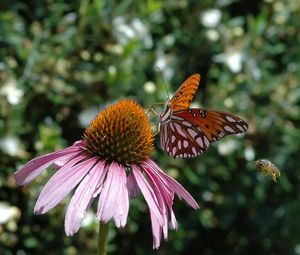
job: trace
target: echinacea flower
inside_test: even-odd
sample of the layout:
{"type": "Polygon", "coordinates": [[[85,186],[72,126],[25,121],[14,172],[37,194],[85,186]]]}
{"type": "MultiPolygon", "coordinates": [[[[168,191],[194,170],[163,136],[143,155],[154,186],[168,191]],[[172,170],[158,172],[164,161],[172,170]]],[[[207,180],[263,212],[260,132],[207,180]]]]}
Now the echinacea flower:
{"type": "Polygon", "coordinates": [[[65,231],[68,236],[72,235],[78,231],[84,216],[95,198],[99,196],[98,206],[96,216],[99,221],[106,223],[113,218],[116,226],[121,227],[126,226],[129,207],[129,199],[134,198],[141,191],[148,205],[151,219],[154,249],[159,247],[162,235],[167,239],[168,231],[168,222],[170,218],[172,228],[177,229],[176,219],[172,209],[174,194],[183,199],[194,209],[199,208],[197,203],[187,191],[175,180],[163,172],[155,162],[149,158],[153,148],[153,135],[149,121],[141,106],[130,100],[123,100],[108,107],[102,111],[94,118],[86,129],[82,140],[77,141],[70,147],[32,159],[14,174],[17,184],[26,185],[52,165],[57,170],[44,187],[39,196],[34,209],[35,214],[44,214],[54,207],[76,187],[75,191],[68,206],[65,218],[65,231]]]}

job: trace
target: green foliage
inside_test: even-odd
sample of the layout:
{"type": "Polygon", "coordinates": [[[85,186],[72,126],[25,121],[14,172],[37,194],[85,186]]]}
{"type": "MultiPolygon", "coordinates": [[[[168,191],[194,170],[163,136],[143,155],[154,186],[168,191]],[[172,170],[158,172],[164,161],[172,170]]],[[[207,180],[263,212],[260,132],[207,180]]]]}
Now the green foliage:
{"type": "MultiPolygon", "coordinates": [[[[95,254],[98,227],[92,209],[88,215],[84,225],[74,237],[66,237],[63,228],[65,201],[47,214],[40,216],[33,216],[34,203],[42,187],[52,173],[50,169],[27,187],[17,187],[12,177],[12,173],[31,158],[68,146],[81,137],[85,126],[95,113],[106,105],[123,98],[132,98],[148,109],[153,103],[166,101],[166,92],[157,65],[160,69],[170,93],[175,91],[184,79],[196,71],[202,74],[201,86],[194,102],[204,107],[222,109],[236,114],[247,120],[251,126],[245,135],[226,138],[214,144],[204,155],[192,160],[172,159],[162,152],[157,141],[154,158],[164,170],[175,177],[194,196],[201,206],[200,211],[193,211],[177,199],[174,208],[179,224],[179,231],[170,231],[169,242],[163,242],[157,254],[300,254],[300,219],[299,188],[300,174],[298,161],[300,138],[300,75],[299,0],[234,1],[230,0],[180,1],[100,1],[73,1],[49,0],[45,1],[4,1],[0,3],[0,218],[0,254],[95,254]],[[279,167],[282,175],[276,184],[255,171],[255,158],[267,158],[279,167]]],[[[123,229],[112,229],[110,233],[110,254],[152,254],[151,227],[145,202],[141,199],[132,200],[127,227],[123,229]]]]}

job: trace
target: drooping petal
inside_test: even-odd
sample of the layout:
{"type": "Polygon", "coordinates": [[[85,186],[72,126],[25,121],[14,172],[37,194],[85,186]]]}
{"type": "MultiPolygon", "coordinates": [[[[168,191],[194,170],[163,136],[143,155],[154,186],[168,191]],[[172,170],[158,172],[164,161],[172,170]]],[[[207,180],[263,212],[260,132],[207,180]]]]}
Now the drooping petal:
{"type": "Polygon", "coordinates": [[[173,229],[177,229],[178,227],[176,218],[174,213],[172,209],[171,211],[171,225],[173,229]]]}
{"type": "Polygon", "coordinates": [[[133,174],[132,173],[128,173],[130,174],[127,177],[127,186],[130,199],[131,198],[133,198],[137,196],[140,190],[139,189],[138,184],[137,184],[133,174]]]}
{"type": "Polygon", "coordinates": [[[199,205],[198,204],[193,198],[184,188],[184,187],[172,178],[166,174],[157,166],[155,162],[150,159],[146,159],[148,160],[145,160],[144,164],[150,168],[154,171],[156,172],[157,176],[159,176],[164,180],[165,184],[169,186],[177,195],[179,198],[183,198],[191,207],[195,209],[199,209],[199,205]]]}
{"type": "Polygon", "coordinates": [[[151,210],[150,209],[150,214],[152,230],[153,240],[153,249],[159,249],[157,248],[161,245],[160,244],[162,233],[162,228],[151,210]]]}
{"type": "MultiPolygon", "coordinates": [[[[120,199],[121,187],[120,183],[123,182],[124,175],[125,171],[124,167],[120,165],[117,163],[112,163],[109,167],[105,182],[102,189],[99,197],[99,201],[97,213],[97,218],[101,221],[106,223],[107,222],[113,217],[118,207],[119,201],[120,199]]],[[[126,174],[125,177],[126,179],[126,174]]]]}
{"type": "Polygon", "coordinates": [[[62,167],[53,175],[43,189],[36,203],[34,210],[35,214],[41,214],[45,213],[51,209],[55,206],[73,189],[90,170],[92,166],[96,163],[96,158],[86,159],[86,155],[82,155],[75,158],[70,161],[62,167]]]}
{"type": "Polygon", "coordinates": [[[174,196],[174,191],[170,190],[168,186],[166,186],[162,179],[158,176],[157,176],[155,172],[152,171],[146,167],[143,168],[143,169],[149,180],[151,181],[152,185],[152,186],[156,187],[156,193],[159,193],[168,207],[168,208],[172,208],[174,196]]]}
{"type": "Polygon", "coordinates": [[[160,187],[158,182],[144,169],[143,169],[149,183],[153,190],[158,202],[159,207],[163,215],[164,213],[165,215],[165,210],[166,210],[165,206],[165,202],[164,195],[160,187]]]}
{"type": "Polygon", "coordinates": [[[152,188],[149,184],[148,182],[142,174],[140,169],[137,166],[133,165],[132,166],[132,170],[137,183],[149,207],[150,208],[160,224],[161,225],[165,224],[164,223],[164,221],[162,213],[160,210],[159,204],[155,193],[152,188]]]}
{"type": "Polygon", "coordinates": [[[152,186],[154,191],[157,195],[161,211],[162,211],[162,216],[163,214],[165,224],[162,226],[163,234],[165,241],[168,237],[168,224],[169,212],[171,212],[173,203],[173,193],[169,194],[170,193],[167,188],[153,172],[148,170],[147,168],[143,168],[144,172],[152,186]]]}
{"type": "Polygon", "coordinates": [[[82,221],[87,211],[91,205],[94,199],[98,189],[102,184],[104,178],[105,172],[104,170],[105,164],[103,161],[98,162],[83,179],[77,188],[72,198],[68,207],[65,219],[65,231],[67,236],[73,235],[75,233],[79,230],[82,221]]]}
{"type": "Polygon", "coordinates": [[[126,225],[127,221],[128,214],[129,208],[129,197],[128,193],[127,184],[126,172],[124,170],[123,172],[123,176],[121,177],[122,183],[120,183],[121,188],[120,195],[120,199],[116,212],[114,216],[114,220],[117,227],[123,227],[126,225]]]}
{"type": "Polygon", "coordinates": [[[39,175],[48,167],[54,163],[55,161],[64,160],[68,160],[75,156],[80,152],[82,151],[82,148],[81,148],[75,144],[67,148],[60,150],[41,156],[35,158],[30,161],[16,172],[14,174],[14,178],[15,178],[18,185],[23,185],[27,184],[37,177],[39,175]]]}

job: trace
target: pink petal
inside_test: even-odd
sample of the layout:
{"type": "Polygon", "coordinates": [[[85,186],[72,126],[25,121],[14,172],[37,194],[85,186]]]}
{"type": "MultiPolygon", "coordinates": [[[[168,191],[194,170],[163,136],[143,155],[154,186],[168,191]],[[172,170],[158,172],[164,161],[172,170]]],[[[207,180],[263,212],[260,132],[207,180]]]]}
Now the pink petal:
{"type": "Polygon", "coordinates": [[[171,211],[171,222],[172,228],[177,230],[178,227],[176,218],[174,213],[172,209],[171,211]]]}
{"type": "Polygon", "coordinates": [[[132,198],[136,197],[138,194],[140,190],[139,189],[138,184],[137,184],[133,174],[132,173],[129,173],[128,177],[127,175],[127,186],[129,194],[129,197],[132,198]]]}
{"type": "Polygon", "coordinates": [[[149,183],[150,183],[158,202],[160,210],[163,211],[163,215],[165,212],[165,203],[164,196],[163,192],[160,187],[159,184],[155,178],[155,177],[153,178],[148,172],[143,169],[149,183]]]}
{"type": "Polygon", "coordinates": [[[125,171],[123,171],[123,176],[122,178],[123,182],[121,183],[120,184],[121,189],[120,194],[120,199],[119,204],[117,208],[116,212],[114,216],[114,220],[117,227],[123,227],[126,225],[127,221],[128,214],[129,208],[129,198],[127,186],[127,180],[125,171]]]}
{"type": "Polygon", "coordinates": [[[151,182],[153,187],[156,187],[157,190],[156,193],[160,193],[163,198],[164,202],[167,204],[168,208],[172,208],[174,195],[174,192],[170,190],[168,186],[166,186],[162,179],[154,172],[150,170],[146,167],[143,168],[143,169],[148,178],[151,182]]]}
{"type": "Polygon", "coordinates": [[[107,222],[114,216],[119,204],[121,189],[121,183],[124,183],[123,178],[126,178],[126,173],[124,167],[120,165],[117,163],[112,163],[109,167],[105,182],[104,183],[103,188],[100,194],[97,214],[97,218],[101,221],[106,223],[107,222]]]}
{"type": "Polygon", "coordinates": [[[105,173],[104,168],[105,166],[103,161],[98,162],[83,179],[77,188],[72,198],[68,207],[65,219],[65,231],[68,236],[72,235],[78,231],[80,227],[82,221],[94,198],[97,191],[102,184],[104,177],[105,173]]]}
{"type": "MultiPolygon", "coordinates": [[[[58,170],[65,164],[69,161],[69,159],[61,158],[57,160],[53,163],[52,168],[55,168],[53,169],[58,170]]],[[[85,142],[82,140],[78,140],[80,141],[76,141],[73,145],[74,147],[76,146],[79,150],[81,153],[84,149],[85,151],[85,142]]]]}
{"type": "Polygon", "coordinates": [[[183,198],[191,207],[195,209],[199,209],[199,205],[198,204],[188,192],[184,189],[182,185],[166,174],[155,164],[155,162],[150,159],[147,159],[144,164],[150,168],[151,168],[151,170],[155,171],[157,175],[161,177],[170,188],[176,193],[179,198],[183,198]]]}
{"type": "Polygon", "coordinates": [[[161,238],[162,234],[162,229],[159,223],[151,210],[150,211],[150,215],[152,228],[153,242],[153,249],[158,249],[158,248],[160,245],[161,238]]]}
{"type": "Polygon", "coordinates": [[[161,226],[162,225],[164,224],[164,221],[162,213],[161,213],[157,198],[155,193],[152,188],[149,184],[148,182],[142,174],[140,169],[134,165],[132,165],[132,170],[137,183],[149,207],[152,212],[153,210],[153,213],[157,219],[161,226]]]}
{"type": "Polygon", "coordinates": [[[164,224],[162,227],[164,238],[166,240],[168,236],[168,215],[169,217],[168,208],[171,212],[173,203],[172,199],[163,183],[160,182],[159,178],[155,178],[157,177],[151,173],[153,172],[146,170],[148,169],[144,168],[144,171],[148,178],[154,191],[157,196],[164,220],[164,224]]]}
{"type": "Polygon", "coordinates": [[[82,151],[82,149],[75,145],[73,145],[69,147],[61,150],[41,156],[35,158],[30,161],[16,172],[14,173],[14,177],[18,185],[22,185],[26,184],[30,182],[43,172],[44,170],[56,161],[59,160],[68,160],[75,156],[78,152],[82,151]]]}
{"type": "Polygon", "coordinates": [[[54,174],[45,186],[40,194],[35,206],[34,211],[37,214],[41,214],[45,213],[51,209],[59,203],[80,181],[90,170],[92,166],[96,163],[96,158],[86,159],[86,155],[81,155],[70,161],[62,167],[54,174]]]}

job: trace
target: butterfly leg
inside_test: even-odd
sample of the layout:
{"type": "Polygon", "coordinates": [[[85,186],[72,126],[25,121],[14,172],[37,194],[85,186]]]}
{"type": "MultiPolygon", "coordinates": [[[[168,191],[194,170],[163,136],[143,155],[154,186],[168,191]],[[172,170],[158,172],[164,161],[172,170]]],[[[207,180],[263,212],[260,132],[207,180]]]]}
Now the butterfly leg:
{"type": "MultiPolygon", "coordinates": [[[[164,105],[164,103],[156,103],[152,105],[148,110],[146,114],[149,115],[149,113],[152,113],[152,116],[150,117],[156,116],[154,117],[158,117],[160,116],[160,112],[159,114],[155,109],[154,110],[155,106],[160,105],[164,105]]],[[[156,123],[157,124],[152,124],[151,127],[152,131],[153,130],[152,127],[157,126],[156,130],[153,131],[153,134],[155,137],[160,131],[160,125],[156,123]]]]}
{"type": "Polygon", "coordinates": [[[159,112],[158,114],[152,107],[147,111],[147,116],[150,112],[151,113],[156,116],[159,116],[159,112]]]}
{"type": "Polygon", "coordinates": [[[153,130],[153,135],[154,137],[159,134],[159,130],[157,128],[154,132],[153,130]]]}
{"type": "Polygon", "coordinates": [[[160,126],[159,123],[157,124],[153,124],[152,123],[151,128],[153,131],[152,127],[156,126],[157,127],[153,132],[153,136],[157,136],[155,135],[159,134],[160,130],[160,126]]]}
{"type": "Polygon", "coordinates": [[[154,106],[160,105],[164,105],[164,104],[162,101],[161,103],[157,103],[153,104],[152,105],[147,112],[147,116],[150,112],[154,115],[157,116],[161,115],[157,112],[156,112],[154,108],[156,107],[154,106]]]}

